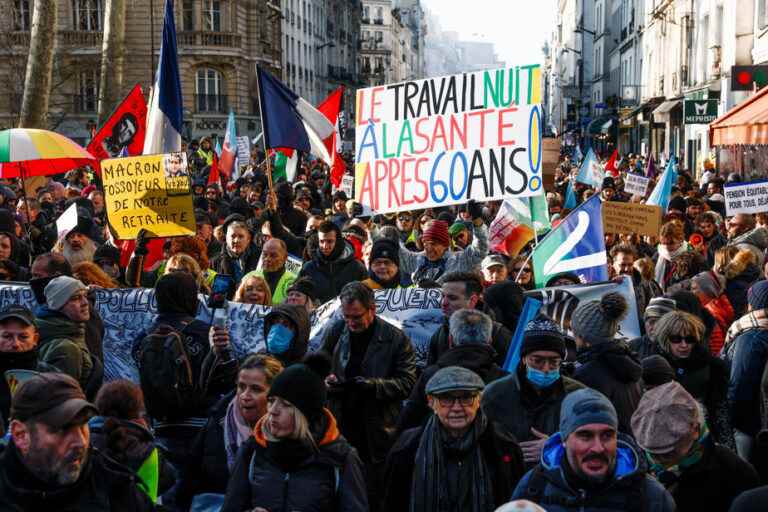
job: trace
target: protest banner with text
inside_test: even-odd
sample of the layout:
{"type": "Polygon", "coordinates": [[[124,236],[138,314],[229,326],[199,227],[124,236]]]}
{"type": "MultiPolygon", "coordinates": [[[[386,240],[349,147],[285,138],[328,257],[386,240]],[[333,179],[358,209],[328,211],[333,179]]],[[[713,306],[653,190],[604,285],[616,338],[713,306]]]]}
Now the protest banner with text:
{"type": "Polygon", "coordinates": [[[662,215],[662,211],[660,206],[621,202],[615,201],[604,201],[602,210],[604,229],[604,233],[623,234],[635,233],[640,235],[657,236],[660,230],[662,215]]]}
{"type": "Polygon", "coordinates": [[[376,214],[466,203],[470,199],[483,201],[543,194],[542,154],[541,68],[536,64],[397,83],[357,90],[355,196],[357,201],[369,206],[376,214]]]}
{"type": "Polygon", "coordinates": [[[158,237],[190,235],[195,235],[195,222],[190,182],[185,152],[103,160],[101,164],[105,196],[105,206],[110,224],[121,241],[134,239],[142,228],[158,237]]]}
{"type": "Polygon", "coordinates": [[[738,214],[754,214],[768,211],[768,180],[759,180],[751,182],[728,184],[724,186],[724,192],[726,203],[726,212],[727,216],[732,216],[738,214]]]}
{"type": "Polygon", "coordinates": [[[650,179],[645,177],[633,174],[627,174],[624,180],[624,191],[629,194],[645,197],[649,185],[650,179]]]}

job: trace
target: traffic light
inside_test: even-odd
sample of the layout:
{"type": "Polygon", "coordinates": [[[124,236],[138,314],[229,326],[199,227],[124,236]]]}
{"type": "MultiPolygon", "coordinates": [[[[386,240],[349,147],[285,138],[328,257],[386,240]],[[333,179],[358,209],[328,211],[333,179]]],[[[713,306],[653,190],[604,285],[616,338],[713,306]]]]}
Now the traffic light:
{"type": "Polygon", "coordinates": [[[732,66],[731,71],[731,91],[749,91],[753,90],[755,84],[758,89],[768,84],[768,65],[759,65],[755,66],[732,66]]]}

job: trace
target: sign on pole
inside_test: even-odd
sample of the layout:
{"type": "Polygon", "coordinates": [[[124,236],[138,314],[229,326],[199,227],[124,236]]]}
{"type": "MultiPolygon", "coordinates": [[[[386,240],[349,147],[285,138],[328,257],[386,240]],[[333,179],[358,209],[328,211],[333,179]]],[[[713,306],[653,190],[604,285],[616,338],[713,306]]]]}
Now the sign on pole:
{"type": "Polygon", "coordinates": [[[726,202],[726,215],[730,217],[737,214],[754,214],[768,211],[768,180],[758,180],[746,183],[740,183],[725,185],[724,190],[726,202]]]}
{"type": "Polygon", "coordinates": [[[541,71],[538,63],[504,69],[482,71],[372,87],[357,90],[355,199],[378,213],[384,213],[466,203],[470,199],[484,201],[543,194],[542,155],[541,71]]]}
{"type": "Polygon", "coordinates": [[[629,203],[613,201],[605,201],[602,208],[604,229],[605,233],[621,234],[634,233],[651,236],[658,236],[660,230],[662,215],[662,210],[660,206],[648,205],[636,203],[629,203]]]}
{"type": "Polygon", "coordinates": [[[650,179],[645,177],[633,174],[627,174],[624,180],[624,191],[629,194],[645,197],[649,185],[650,179]]]}
{"type": "Polygon", "coordinates": [[[186,153],[174,153],[120,158],[104,160],[101,164],[105,195],[105,206],[110,224],[115,231],[119,239],[126,240],[135,239],[139,231],[143,228],[158,237],[190,235],[194,235],[196,228],[186,153]]]}
{"type": "Polygon", "coordinates": [[[718,99],[708,99],[700,100],[686,99],[684,102],[684,124],[708,124],[718,118],[718,99]]]}

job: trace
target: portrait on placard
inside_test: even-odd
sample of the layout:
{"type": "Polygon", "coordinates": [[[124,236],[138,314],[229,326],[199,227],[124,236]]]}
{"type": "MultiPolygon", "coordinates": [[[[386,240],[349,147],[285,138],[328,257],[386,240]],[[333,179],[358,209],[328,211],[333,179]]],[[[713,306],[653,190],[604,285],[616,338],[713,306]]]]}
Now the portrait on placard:
{"type": "Polygon", "coordinates": [[[189,174],[187,164],[187,155],[183,152],[174,152],[165,156],[164,161],[164,174],[166,182],[166,187],[168,195],[177,195],[188,194],[190,190],[189,174]]]}

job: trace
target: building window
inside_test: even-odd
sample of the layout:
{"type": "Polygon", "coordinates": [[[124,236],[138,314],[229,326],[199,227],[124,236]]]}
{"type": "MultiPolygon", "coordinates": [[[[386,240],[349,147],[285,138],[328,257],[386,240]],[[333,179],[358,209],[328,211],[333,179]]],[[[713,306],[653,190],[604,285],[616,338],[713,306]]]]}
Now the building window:
{"type": "Polygon", "coordinates": [[[15,0],[14,5],[13,19],[14,23],[14,30],[19,31],[26,31],[30,30],[30,20],[31,16],[30,5],[30,0],[15,0]]]}
{"type": "Polygon", "coordinates": [[[73,17],[75,30],[88,31],[102,31],[102,4],[101,0],[73,0],[73,17]]]}
{"type": "Polygon", "coordinates": [[[383,41],[383,32],[381,31],[375,31],[374,34],[376,43],[382,43],[383,41]]]}
{"type": "Polygon", "coordinates": [[[203,29],[208,31],[221,32],[221,4],[220,0],[203,0],[203,29]]]}
{"type": "Polygon", "coordinates": [[[370,8],[369,6],[365,6],[363,7],[362,18],[362,22],[365,23],[369,23],[370,21],[370,8]]]}
{"type": "Polygon", "coordinates": [[[196,88],[196,104],[198,112],[217,112],[222,113],[226,111],[226,96],[222,95],[223,89],[223,78],[220,72],[211,68],[202,68],[197,71],[196,88]]]}
{"type": "Polygon", "coordinates": [[[195,11],[194,7],[195,3],[195,0],[183,0],[182,5],[182,30],[187,31],[191,31],[195,30],[195,11]]]}
{"type": "Polygon", "coordinates": [[[99,91],[99,83],[100,71],[96,69],[80,72],[78,79],[78,92],[75,103],[75,111],[83,113],[91,113],[97,111],[97,107],[99,91]]]}
{"type": "Polygon", "coordinates": [[[383,7],[379,6],[380,7],[376,7],[376,15],[374,21],[374,23],[379,24],[383,24],[383,7]]]}
{"type": "Polygon", "coordinates": [[[758,0],[758,20],[759,28],[762,29],[768,26],[768,0],[758,0]]]}

